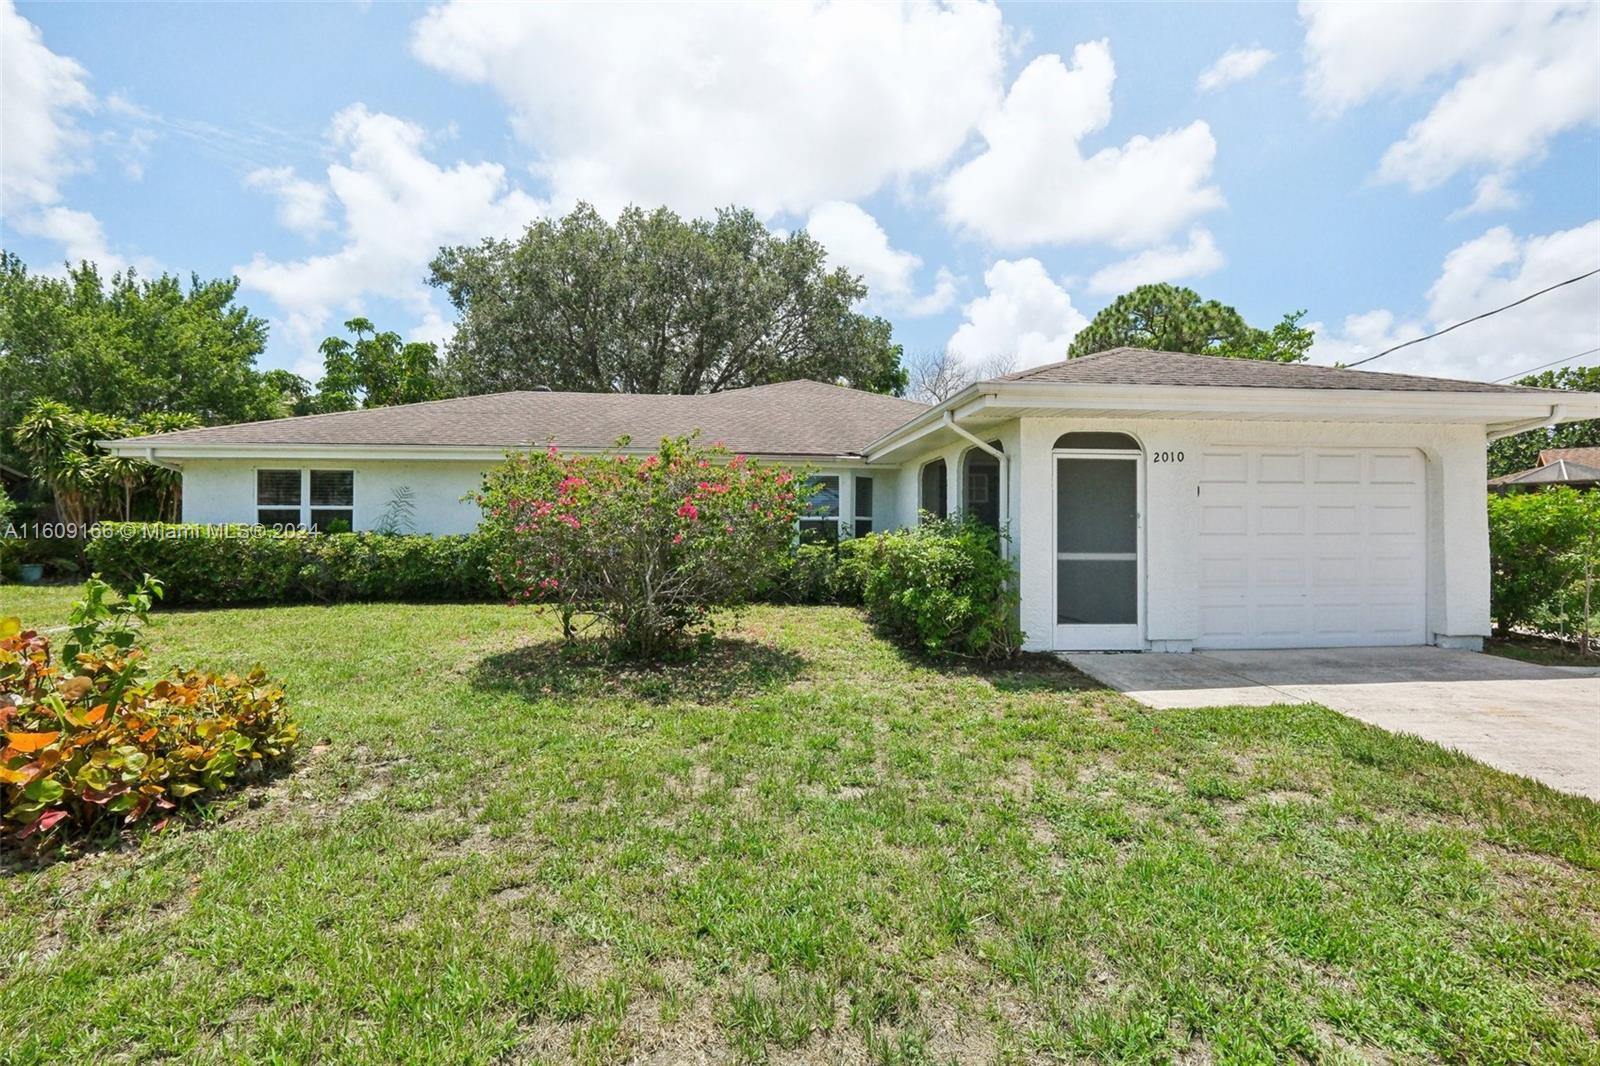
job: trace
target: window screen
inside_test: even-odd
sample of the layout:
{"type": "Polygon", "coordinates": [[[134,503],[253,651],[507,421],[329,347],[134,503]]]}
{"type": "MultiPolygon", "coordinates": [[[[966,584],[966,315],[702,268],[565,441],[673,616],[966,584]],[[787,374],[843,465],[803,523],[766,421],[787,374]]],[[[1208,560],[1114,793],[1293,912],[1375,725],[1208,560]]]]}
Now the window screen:
{"type": "Polygon", "coordinates": [[[299,507],[301,503],[301,471],[297,470],[257,470],[257,506],[262,507],[299,507]]]}
{"type": "Polygon", "coordinates": [[[873,478],[868,476],[857,476],[854,480],[854,535],[863,536],[873,532],[873,478]]]}
{"type": "Polygon", "coordinates": [[[840,478],[835,475],[820,475],[809,478],[809,483],[818,487],[807,503],[807,513],[799,519],[800,540],[804,543],[837,543],[839,536],[840,502],[840,478]]]}
{"type": "Polygon", "coordinates": [[[300,470],[264,470],[257,470],[257,513],[256,520],[259,524],[272,527],[299,526],[302,521],[302,479],[300,470]]]}
{"type": "Polygon", "coordinates": [[[945,461],[941,458],[926,465],[921,470],[920,499],[920,509],[933,518],[941,519],[947,516],[947,471],[945,461]]]}
{"type": "Polygon", "coordinates": [[[310,489],[310,528],[322,532],[347,532],[353,530],[353,472],[346,470],[311,470],[308,477],[310,489]]]}

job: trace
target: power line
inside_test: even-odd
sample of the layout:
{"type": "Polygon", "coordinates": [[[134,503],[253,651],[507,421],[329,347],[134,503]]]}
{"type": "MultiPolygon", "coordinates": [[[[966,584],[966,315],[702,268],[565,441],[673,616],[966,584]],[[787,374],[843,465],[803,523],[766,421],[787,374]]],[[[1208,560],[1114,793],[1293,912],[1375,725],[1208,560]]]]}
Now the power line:
{"type": "Polygon", "coordinates": [[[1600,347],[1595,347],[1582,352],[1525,370],[1494,379],[1489,383],[1500,383],[1515,378],[1523,377],[1557,365],[1600,352],[1600,347]]]}
{"type": "Polygon", "coordinates": [[[1463,320],[1438,331],[1399,344],[1375,354],[1345,365],[1347,369],[1359,366],[1415,344],[1441,336],[1465,325],[1478,321],[1527,302],[1541,295],[1600,273],[1600,267],[1586,273],[1568,279],[1532,293],[1505,305],[1463,320]]]}

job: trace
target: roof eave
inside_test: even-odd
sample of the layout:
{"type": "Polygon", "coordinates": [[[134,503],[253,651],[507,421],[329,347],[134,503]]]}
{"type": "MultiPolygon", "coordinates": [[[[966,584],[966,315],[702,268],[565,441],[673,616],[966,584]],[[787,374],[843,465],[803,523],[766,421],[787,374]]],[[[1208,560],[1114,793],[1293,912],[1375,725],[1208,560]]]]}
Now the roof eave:
{"type": "Polygon", "coordinates": [[[1263,416],[1345,422],[1414,420],[1431,423],[1482,425],[1492,430],[1536,418],[1550,424],[1600,417],[1600,394],[1546,391],[1501,392],[1293,388],[1227,385],[1103,384],[1000,380],[976,383],[866,446],[868,458],[883,456],[937,430],[947,411],[957,419],[981,409],[1012,407],[1021,410],[1058,409],[1068,411],[1138,412],[1145,417],[1214,416],[1236,411],[1258,420],[1263,416]]]}

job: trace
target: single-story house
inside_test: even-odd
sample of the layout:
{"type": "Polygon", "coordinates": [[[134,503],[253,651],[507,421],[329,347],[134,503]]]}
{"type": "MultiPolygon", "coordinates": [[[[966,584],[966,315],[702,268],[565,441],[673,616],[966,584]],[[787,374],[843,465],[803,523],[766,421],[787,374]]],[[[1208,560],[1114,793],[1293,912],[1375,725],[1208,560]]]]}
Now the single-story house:
{"type": "Polygon", "coordinates": [[[1541,450],[1535,467],[1491,479],[1488,483],[1490,491],[1495,492],[1538,490],[1555,486],[1567,486],[1584,492],[1600,488],[1600,446],[1541,450]]]}
{"type": "Polygon", "coordinates": [[[760,460],[813,467],[830,510],[813,521],[845,535],[905,526],[923,513],[966,513],[1007,530],[1020,574],[1021,621],[1032,650],[1150,650],[1428,644],[1476,648],[1489,630],[1489,557],[1484,489],[1487,439],[1600,413],[1600,395],[1351,370],[1121,348],[976,383],[934,407],[806,380],[697,396],[517,392],[185,431],[107,442],[108,450],[182,470],[185,521],[375,525],[397,491],[410,490],[418,532],[453,533],[473,529],[477,510],[463,498],[505,451],[553,444],[566,451],[603,450],[624,434],[646,451],[662,436],[695,431],[760,460]]]}

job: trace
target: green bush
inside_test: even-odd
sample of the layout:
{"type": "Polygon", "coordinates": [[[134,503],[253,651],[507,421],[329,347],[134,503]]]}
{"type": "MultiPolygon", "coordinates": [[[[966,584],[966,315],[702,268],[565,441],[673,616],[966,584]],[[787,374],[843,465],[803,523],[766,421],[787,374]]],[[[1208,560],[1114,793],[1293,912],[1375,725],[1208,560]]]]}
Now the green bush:
{"type": "Polygon", "coordinates": [[[1491,608],[1498,629],[1502,634],[1515,629],[1532,629],[1577,637],[1586,645],[1600,607],[1600,542],[1600,492],[1581,493],[1566,486],[1540,491],[1490,495],[1488,500],[1492,575],[1491,608]]]}
{"type": "Polygon", "coordinates": [[[933,658],[962,657],[986,660],[1010,657],[1020,650],[1022,635],[1017,621],[1018,593],[1014,566],[1001,557],[999,535],[979,522],[963,519],[931,522],[911,529],[875,534],[842,544],[839,587],[847,592],[859,587],[860,597],[873,621],[892,637],[933,658]]]}
{"type": "Polygon", "coordinates": [[[761,592],[759,598],[770,603],[813,605],[847,603],[859,603],[859,590],[853,590],[842,582],[841,555],[850,541],[837,545],[822,543],[800,543],[776,565],[773,576],[761,592]]]}
{"type": "Polygon", "coordinates": [[[161,586],[150,578],[140,582],[126,603],[108,604],[106,584],[92,578],[70,618],[70,634],[58,658],[52,657],[50,640],[11,617],[0,621],[0,841],[39,849],[64,837],[163,821],[287,759],[298,738],[298,727],[285,709],[284,692],[257,667],[244,677],[175,669],[158,679],[149,679],[141,651],[134,646],[134,621],[141,621],[161,586]]]}
{"type": "Polygon", "coordinates": [[[159,578],[166,586],[165,604],[206,606],[357,601],[486,601],[501,598],[488,566],[488,546],[478,535],[432,536],[361,533],[329,534],[267,531],[247,526],[164,525],[155,523],[102,523],[87,550],[92,565],[112,586],[126,593],[147,573],[159,578]]]}

